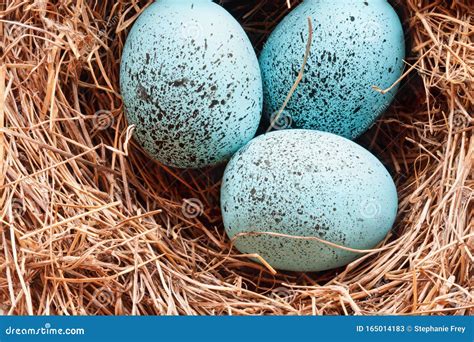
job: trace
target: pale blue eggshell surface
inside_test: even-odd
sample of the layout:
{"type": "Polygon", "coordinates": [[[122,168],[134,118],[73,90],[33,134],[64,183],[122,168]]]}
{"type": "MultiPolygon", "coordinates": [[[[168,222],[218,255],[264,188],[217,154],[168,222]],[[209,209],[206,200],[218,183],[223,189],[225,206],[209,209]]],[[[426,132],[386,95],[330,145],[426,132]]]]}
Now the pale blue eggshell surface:
{"type": "Polygon", "coordinates": [[[285,17],[272,33],[264,47],[260,57],[264,86],[264,109],[266,117],[270,117],[280,109],[297,78],[303,62],[307,42],[309,38],[308,17],[312,19],[313,37],[309,58],[306,65],[303,78],[287,106],[283,115],[291,119],[291,127],[320,130],[330,132],[353,139],[365,132],[388,107],[396,94],[398,85],[384,95],[374,90],[373,86],[385,89],[391,86],[401,76],[404,66],[405,49],[404,34],[400,20],[396,12],[386,0],[306,0],[285,17]]]}
{"type": "Polygon", "coordinates": [[[181,168],[197,168],[217,164],[226,160],[255,135],[261,116],[263,98],[261,75],[257,57],[249,40],[239,23],[223,8],[209,0],[159,0],[148,7],[137,19],[126,40],[121,63],[121,89],[128,121],[136,126],[135,137],[150,155],[166,165],[181,168]]]}
{"type": "Polygon", "coordinates": [[[224,226],[229,237],[234,240],[236,248],[243,253],[257,253],[276,269],[294,271],[321,271],[345,265],[363,255],[327,245],[320,241],[262,234],[244,234],[267,232],[309,238],[314,237],[347,247],[364,250],[372,248],[382,241],[393,225],[397,212],[398,202],[397,191],[391,176],[379,160],[368,151],[348,139],[329,133],[309,130],[294,129],[273,132],[257,137],[235,154],[226,168],[221,189],[221,204],[224,226]]]}

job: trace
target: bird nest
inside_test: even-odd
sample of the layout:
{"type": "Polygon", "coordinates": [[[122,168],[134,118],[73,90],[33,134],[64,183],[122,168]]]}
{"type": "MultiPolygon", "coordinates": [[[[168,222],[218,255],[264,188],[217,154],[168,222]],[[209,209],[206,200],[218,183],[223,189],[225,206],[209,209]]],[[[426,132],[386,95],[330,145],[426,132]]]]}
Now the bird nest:
{"type": "MultiPolygon", "coordinates": [[[[378,249],[340,269],[316,273],[276,272],[247,258],[234,249],[223,228],[219,206],[219,188],[224,167],[196,171],[171,169],[152,161],[132,139],[133,127],[128,127],[119,90],[119,63],[125,39],[135,19],[152,1],[90,1],[8,0],[0,5],[0,216],[0,310],[6,314],[109,315],[151,315],[174,314],[192,315],[335,314],[414,314],[465,315],[473,312],[473,260],[474,238],[472,218],[474,141],[472,135],[474,92],[474,7],[471,0],[403,0],[391,2],[403,20],[407,38],[406,72],[399,81],[401,89],[393,106],[358,142],[382,160],[395,178],[400,200],[397,223],[378,249]]],[[[298,1],[277,0],[224,0],[220,1],[242,24],[258,51],[273,28],[298,1]]]]}

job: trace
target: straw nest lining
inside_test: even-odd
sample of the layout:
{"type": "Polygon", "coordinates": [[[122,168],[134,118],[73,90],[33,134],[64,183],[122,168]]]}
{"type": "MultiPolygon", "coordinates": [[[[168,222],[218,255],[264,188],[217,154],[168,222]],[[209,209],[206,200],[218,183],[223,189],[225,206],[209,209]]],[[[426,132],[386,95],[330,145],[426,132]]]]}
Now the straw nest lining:
{"type": "MultiPolygon", "coordinates": [[[[470,314],[473,309],[473,260],[474,238],[472,221],[473,173],[472,111],[474,100],[474,9],[471,0],[438,1],[406,0],[393,4],[405,19],[410,55],[400,94],[390,110],[359,142],[376,154],[392,172],[399,190],[400,208],[396,227],[384,242],[382,251],[365,256],[342,269],[314,274],[274,273],[239,254],[231,245],[222,228],[218,199],[222,167],[203,171],[177,171],[155,164],[135,144],[125,121],[118,87],[120,54],[128,29],[150,1],[12,1],[0,4],[0,224],[0,310],[9,314],[328,314],[470,314]]],[[[288,10],[286,0],[247,1],[229,0],[220,2],[239,19],[258,48],[288,10]]]]}

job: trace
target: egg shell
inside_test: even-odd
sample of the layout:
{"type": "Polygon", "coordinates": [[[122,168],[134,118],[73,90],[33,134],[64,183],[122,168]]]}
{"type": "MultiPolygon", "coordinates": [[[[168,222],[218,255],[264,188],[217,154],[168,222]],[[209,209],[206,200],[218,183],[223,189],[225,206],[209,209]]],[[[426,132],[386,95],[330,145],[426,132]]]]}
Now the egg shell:
{"type": "Polygon", "coordinates": [[[306,0],[287,15],[272,33],[264,47],[260,57],[264,86],[264,110],[266,118],[274,118],[274,114],[281,108],[302,67],[309,35],[308,17],[312,19],[313,31],[312,46],[302,79],[282,115],[291,119],[291,127],[296,128],[314,129],[333,133],[353,139],[365,132],[390,105],[398,88],[396,85],[385,96],[373,89],[373,85],[385,90],[398,80],[404,68],[405,47],[403,30],[399,17],[386,0],[346,0],[330,1],[306,0]]]}
{"type": "Polygon", "coordinates": [[[379,160],[368,151],[348,139],[329,133],[317,131],[296,129],[271,132],[256,138],[235,154],[226,168],[221,189],[221,206],[224,226],[228,236],[235,242],[235,247],[243,253],[257,253],[276,269],[292,271],[320,271],[340,267],[363,255],[326,244],[319,239],[354,249],[363,250],[375,247],[387,234],[395,220],[398,204],[397,191],[391,176],[379,160]]]}
{"type": "Polygon", "coordinates": [[[126,40],[121,63],[121,90],[129,124],[135,125],[135,138],[150,155],[166,165],[181,168],[197,168],[217,164],[227,159],[254,136],[261,118],[263,97],[261,75],[257,57],[249,40],[239,23],[224,9],[210,1],[161,0],[150,5],[137,19],[126,40]]]}

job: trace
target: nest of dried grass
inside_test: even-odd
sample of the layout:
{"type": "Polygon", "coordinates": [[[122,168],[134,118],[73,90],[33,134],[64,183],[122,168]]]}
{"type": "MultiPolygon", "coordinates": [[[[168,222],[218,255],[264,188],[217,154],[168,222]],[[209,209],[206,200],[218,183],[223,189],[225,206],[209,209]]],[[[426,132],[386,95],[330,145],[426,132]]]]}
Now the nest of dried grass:
{"type": "MultiPolygon", "coordinates": [[[[218,199],[222,168],[202,171],[175,171],[151,161],[133,141],[124,117],[118,84],[120,55],[127,32],[138,15],[151,1],[88,1],[10,0],[0,4],[0,288],[0,308],[8,314],[227,314],[241,315],[280,314],[470,314],[473,309],[473,259],[474,235],[472,227],[473,163],[472,113],[474,100],[474,7],[471,0],[438,1],[404,0],[393,4],[404,19],[410,53],[400,95],[389,111],[359,142],[375,153],[392,172],[399,190],[400,208],[396,226],[381,246],[383,251],[374,252],[339,270],[310,274],[274,273],[240,255],[231,245],[222,228],[218,199]]],[[[257,1],[229,0],[220,2],[240,20],[258,48],[288,10],[286,1],[257,1]]]]}

